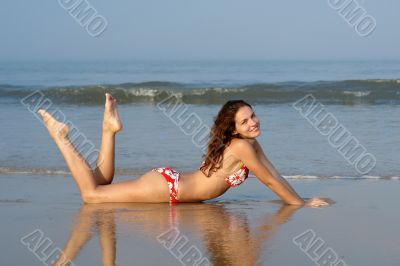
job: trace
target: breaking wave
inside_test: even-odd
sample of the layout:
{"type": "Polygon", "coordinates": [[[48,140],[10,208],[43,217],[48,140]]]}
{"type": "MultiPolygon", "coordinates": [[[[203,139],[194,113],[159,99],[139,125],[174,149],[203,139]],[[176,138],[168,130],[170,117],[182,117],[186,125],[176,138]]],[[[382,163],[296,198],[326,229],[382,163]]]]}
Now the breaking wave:
{"type": "Polygon", "coordinates": [[[247,84],[247,85],[220,87],[155,81],[142,83],[106,84],[82,86],[40,87],[28,86],[0,85],[0,97],[20,100],[36,89],[41,91],[54,102],[69,104],[89,104],[93,105],[104,104],[104,92],[111,92],[121,104],[138,103],[155,103],[173,94],[187,104],[220,104],[230,99],[243,99],[255,104],[289,103],[294,102],[308,94],[312,94],[321,102],[327,104],[351,105],[364,104],[400,104],[400,80],[348,80],[344,81],[291,82],[247,84]]]}

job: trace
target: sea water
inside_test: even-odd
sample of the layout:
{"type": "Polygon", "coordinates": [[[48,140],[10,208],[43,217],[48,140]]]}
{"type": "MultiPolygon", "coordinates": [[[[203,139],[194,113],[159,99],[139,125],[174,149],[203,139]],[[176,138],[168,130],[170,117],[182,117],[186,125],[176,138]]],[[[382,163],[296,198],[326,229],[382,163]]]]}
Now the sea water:
{"type": "Polygon", "coordinates": [[[400,79],[399,75],[400,61],[194,61],[94,61],[88,62],[66,61],[26,62],[0,62],[0,173],[68,174],[68,170],[60,153],[41,122],[24,99],[36,91],[51,103],[51,110],[61,112],[64,119],[74,126],[95,151],[100,148],[102,116],[105,92],[111,92],[119,100],[119,112],[125,128],[117,135],[116,152],[117,173],[136,177],[155,167],[171,166],[181,171],[193,171],[200,165],[205,149],[204,143],[196,140],[197,128],[207,134],[215,116],[223,103],[230,99],[243,99],[252,104],[261,122],[262,134],[258,139],[268,157],[282,175],[291,178],[397,178],[400,174],[400,79]],[[368,172],[360,172],[356,158],[351,159],[330,141],[330,134],[324,134],[318,126],[319,121],[311,119],[295,108],[295,103],[308,95],[315,100],[313,104],[319,104],[321,110],[335,119],[357,143],[357,147],[374,157],[374,164],[368,172]],[[175,117],[161,103],[172,98],[178,107],[175,117]],[[184,109],[181,120],[177,120],[176,115],[184,109]],[[189,131],[190,123],[189,118],[193,119],[194,127],[189,131]]]}

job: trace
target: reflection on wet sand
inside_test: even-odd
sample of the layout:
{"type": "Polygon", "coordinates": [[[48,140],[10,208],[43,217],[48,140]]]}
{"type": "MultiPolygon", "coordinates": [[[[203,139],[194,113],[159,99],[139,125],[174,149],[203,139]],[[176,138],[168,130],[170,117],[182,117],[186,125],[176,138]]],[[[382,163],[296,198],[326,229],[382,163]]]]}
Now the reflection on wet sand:
{"type": "MultiPolygon", "coordinates": [[[[115,265],[116,257],[116,224],[123,227],[148,236],[161,244],[159,237],[174,228],[181,232],[189,230],[202,244],[198,248],[206,259],[202,260],[202,265],[255,265],[262,263],[259,259],[263,249],[268,244],[268,240],[279,225],[285,223],[299,207],[286,205],[282,205],[275,213],[267,213],[260,218],[250,216],[240,208],[230,208],[223,203],[178,204],[176,205],[162,204],[118,203],[114,204],[91,204],[83,205],[77,215],[77,219],[69,238],[63,250],[63,254],[67,260],[61,258],[55,265],[64,265],[63,261],[73,261],[81,249],[97,231],[101,248],[103,265],[115,265]]],[[[198,257],[198,261],[182,260],[176,264],[184,264],[193,265],[202,259],[198,257]]],[[[177,245],[178,238],[170,245],[177,245]]],[[[183,259],[176,256],[177,260],[183,259]]]]}

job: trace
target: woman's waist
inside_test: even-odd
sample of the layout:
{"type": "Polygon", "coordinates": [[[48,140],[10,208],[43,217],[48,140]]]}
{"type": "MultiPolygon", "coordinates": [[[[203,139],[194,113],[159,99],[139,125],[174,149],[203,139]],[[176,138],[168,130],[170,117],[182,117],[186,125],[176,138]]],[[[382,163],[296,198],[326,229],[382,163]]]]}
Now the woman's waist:
{"type": "Polygon", "coordinates": [[[221,195],[230,188],[222,177],[219,178],[215,176],[211,177],[206,177],[199,169],[198,171],[187,173],[182,173],[180,177],[179,186],[179,190],[178,194],[185,198],[196,198],[199,200],[205,200],[217,197],[221,195]]]}

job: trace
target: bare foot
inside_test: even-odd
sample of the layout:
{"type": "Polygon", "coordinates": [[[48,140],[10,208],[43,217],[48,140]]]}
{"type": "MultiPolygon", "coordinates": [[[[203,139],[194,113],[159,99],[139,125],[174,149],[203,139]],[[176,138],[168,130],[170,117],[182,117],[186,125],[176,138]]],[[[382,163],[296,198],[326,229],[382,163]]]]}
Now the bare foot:
{"type": "Polygon", "coordinates": [[[44,124],[49,132],[50,136],[55,140],[67,139],[69,129],[67,125],[58,121],[47,112],[42,109],[38,110],[38,112],[42,117],[44,124]]]}
{"type": "Polygon", "coordinates": [[[106,98],[104,114],[103,121],[103,131],[111,132],[112,133],[116,133],[122,129],[122,123],[120,119],[119,118],[117,110],[117,101],[111,94],[107,93],[106,94],[106,98]]]}

